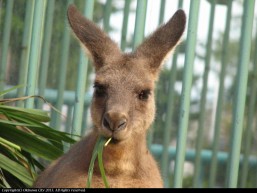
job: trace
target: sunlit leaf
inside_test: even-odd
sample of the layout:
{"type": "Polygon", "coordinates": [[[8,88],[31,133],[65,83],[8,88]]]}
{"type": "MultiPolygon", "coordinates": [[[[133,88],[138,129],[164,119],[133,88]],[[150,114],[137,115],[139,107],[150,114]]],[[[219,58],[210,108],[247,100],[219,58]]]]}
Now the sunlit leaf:
{"type": "Polygon", "coordinates": [[[50,117],[49,117],[47,112],[37,109],[27,109],[16,107],[8,106],[4,105],[0,105],[0,112],[4,112],[6,113],[10,112],[20,113],[24,117],[33,118],[41,122],[48,122],[50,121],[50,117]]]}
{"type": "Polygon", "coordinates": [[[21,150],[20,146],[17,145],[1,137],[0,138],[0,143],[4,145],[8,145],[6,146],[16,149],[21,150]]]}

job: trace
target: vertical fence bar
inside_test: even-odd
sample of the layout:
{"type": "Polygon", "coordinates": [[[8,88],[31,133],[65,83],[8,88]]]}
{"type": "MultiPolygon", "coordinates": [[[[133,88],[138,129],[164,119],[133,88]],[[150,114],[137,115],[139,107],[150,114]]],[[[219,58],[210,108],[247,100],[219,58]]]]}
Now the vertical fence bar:
{"type": "Polygon", "coordinates": [[[190,1],[190,8],[187,37],[186,53],[185,58],[185,66],[183,74],[183,82],[181,98],[180,111],[179,119],[178,138],[177,144],[175,164],[174,183],[174,188],[180,188],[182,187],[184,160],[185,160],[186,140],[189,115],[190,103],[190,94],[192,83],[193,67],[195,55],[196,39],[197,34],[198,18],[200,2],[199,0],[190,1]]]}
{"type": "Polygon", "coordinates": [[[137,0],[136,16],[135,27],[134,34],[133,49],[135,49],[142,41],[144,37],[145,25],[146,16],[147,4],[147,0],[137,0]]]}
{"type": "MultiPolygon", "coordinates": [[[[49,65],[50,50],[52,30],[54,13],[55,4],[55,0],[48,0],[47,3],[46,16],[46,20],[44,32],[44,39],[42,47],[42,55],[40,68],[39,81],[39,90],[38,94],[41,96],[43,96],[45,95],[45,91],[47,79],[48,63],[49,65]]],[[[42,100],[38,100],[37,106],[38,108],[42,108],[43,104],[43,101],[42,100]]]]}
{"type": "MultiPolygon", "coordinates": [[[[173,109],[175,93],[174,90],[175,82],[177,75],[176,77],[177,67],[177,53],[174,53],[172,61],[172,67],[169,78],[169,82],[168,97],[167,106],[166,119],[164,127],[163,138],[163,149],[161,159],[161,171],[164,178],[165,187],[168,187],[169,185],[169,181],[168,177],[169,171],[169,154],[168,150],[171,136],[172,125],[173,109]]],[[[175,50],[178,51],[178,49],[175,50]]]]}
{"type": "Polygon", "coordinates": [[[208,78],[210,66],[211,53],[212,47],[212,39],[214,23],[215,11],[215,7],[216,5],[215,0],[211,0],[210,4],[211,8],[209,22],[209,26],[207,38],[206,54],[205,59],[205,67],[203,76],[203,80],[202,82],[203,86],[201,94],[200,107],[200,111],[198,127],[197,133],[196,146],[195,148],[196,152],[194,163],[194,170],[193,187],[200,187],[201,185],[201,172],[202,166],[201,161],[201,152],[203,143],[204,123],[205,125],[204,119],[205,121],[206,107],[206,99],[208,83],[208,78]]]}
{"type": "MultiPolygon", "coordinates": [[[[85,96],[85,91],[88,65],[88,58],[85,58],[85,54],[83,49],[81,47],[80,56],[80,60],[78,70],[78,74],[77,85],[75,95],[75,103],[73,120],[72,125],[72,134],[79,135],[83,134],[82,133],[82,128],[81,130],[82,123],[82,119],[84,106],[85,96]]],[[[85,6],[84,10],[84,14],[88,19],[93,19],[94,1],[95,0],[87,0],[85,6]]]]}
{"type": "Polygon", "coordinates": [[[5,85],[7,61],[9,44],[10,40],[11,27],[12,19],[12,12],[13,8],[14,0],[10,0],[8,1],[7,2],[6,9],[6,13],[4,23],[3,35],[2,46],[3,44],[2,49],[0,68],[1,69],[0,74],[0,91],[4,90],[5,85]]]}
{"type": "Polygon", "coordinates": [[[83,116],[84,118],[82,122],[82,128],[81,135],[84,135],[87,128],[88,128],[88,124],[87,120],[88,118],[89,104],[85,104],[84,109],[83,116]]]}
{"type": "Polygon", "coordinates": [[[72,124],[73,112],[73,106],[71,105],[66,106],[68,107],[67,112],[66,124],[64,125],[66,125],[65,130],[65,132],[70,133],[71,133],[71,130],[70,129],[72,124]]]}
{"type": "MultiPolygon", "coordinates": [[[[253,187],[256,188],[257,188],[257,167],[255,167],[255,182],[253,179],[253,185],[254,183],[253,187]]],[[[257,123],[256,126],[255,131],[257,131],[257,123]]]]}
{"type": "MultiPolygon", "coordinates": [[[[66,82],[66,76],[68,59],[69,53],[70,37],[70,33],[69,28],[65,26],[63,32],[61,60],[59,67],[60,70],[58,76],[58,92],[57,97],[56,108],[60,111],[62,111],[63,100],[63,96],[65,88],[66,82]]],[[[61,117],[57,112],[53,112],[53,118],[51,124],[51,126],[55,128],[57,130],[59,130],[61,125],[61,117]]],[[[69,4],[73,3],[73,0],[67,0],[67,4],[66,8],[67,8],[69,4]]],[[[65,16],[65,21],[67,21],[67,19],[65,16]]]]}
{"type": "MultiPolygon", "coordinates": [[[[135,21],[134,37],[133,42],[132,49],[134,49],[143,41],[145,29],[146,14],[147,8],[147,0],[137,0],[136,16],[135,21]]],[[[150,143],[151,139],[149,140],[148,138],[148,146],[150,143]]]]}
{"type": "Polygon", "coordinates": [[[256,109],[257,90],[257,36],[256,34],[255,45],[255,50],[254,61],[253,75],[251,80],[251,84],[252,84],[249,92],[251,93],[250,96],[248,108],[247,125],[245,133],[244,142],[244,146],[243,144],[244,150],[244,154],[242,166],[241,181],[240,187],[246,187],[247,178],[249,169],[249,158],[252,142],[254,134],[254,127],[253,129],[254,123],[254,117],[256,109]]]}
{"type": "MultiPolygon", "coordinates": [[[[172,76],[175,74],[172,74],[172,69],[169,78],[168,98],[167,110],[166,115],[167,120],[165,121],[165,125],[163,139],[163,150],[161,160],[161,172],[164,179],[164,187],[168,187],[169,186],[168,173],[168,148],[170,140],[171,127],[172,119],[172,108],[174,88],[175,76],[172,76]]],[[[159,20],[158,24],[161,25],[164,21],[164,17],[166,0],[161,0],[159,15],[159,20]]],[[[173,56],[173,60],[177,58],[177,56],[175,53],[173,56]]],[[[153,135],[154,130],[151,134],[153,135]]],[[[172,68],[173,69],[174,69],[173,65],[172,68]]]]}
{"type": "Polygon", "coordinates": [[[240,52],[240,57],[238,67],[238,71],[236,81],[237,79],[237,86],[235,102],[235,107],[233,111],[232,137],[230,154],[229,156],[227,186],[230,188],[236,188],[237,186],[238,175],[240,156],[240,151],[242,135],[245,103],[246,94],[247,86],[248,70],[248,66],[250,58],[251,43],[252,33],[253,20],[254,12],[255,0],[245,0],[244,3],[243,24],[242,28],[240,46],[241,47],[240,52]]]}
{"type": "Polygon", "coordinates": [[[107,33],[110,31],[110,17],[112,10],[112,0],[107,0],[104,7],[104,11],[103,24],[104,28],[107,33]]]}
{"type": "MultiPolygon", "coordinates": [[[[19,81],[18,79],[19,84],[24,84],[24,86],[26,86],[27,80],[28,67],[29,59],[30,47],[31,43],[31,39],[33,19],[33,14],[34,0],[32,1],[26,1],[26,9],[25,18],[23,35],[22,44],[21,61],[21,65],[19,69],[19,81]]],[[[20,97],[24,95],[24,88],[19,88],[17,92],[17,97],[20,97]]],[[[16,105],[22,107],[25,101],[19,100],[16,105]]]]}
{"type": "MultiPolygon", "coordinates": [[[[150,149],[150,147],[151,146],[154,136],[154,130],[156,123],[154,122],[151,126],[151,127],[148,132],[147,137],[147,144],[150,149]]],[[[164,15],[166,0],[161,0],[160,11],[159,10],[160,15],[158,24],[161,25],[163,23],[164,19],[164,15]]],[[[162,167],[163,164],[161,164],[161,172],[164,178],[165,184],[166,187],[168,185],[166,169],[162,169],[163,165],[162,167]]],[[[158,99],[158,94],[156,90],[155,91],[155,97],[156,95],[158,99]]]]}
{"type": "MultiPolygon", "coordinates": [[[[28,74],[26,91],[26,95],[34,95],[36,86],[38,72],[38,68],[40,60],[41,45],[42,41],[42,36],[44,20],[45,9],[46,5],[46,1],[44,0],[36,0],[34,6],[33,22],[32,33],[31,46],[29,58],[29,63],[28,74]]],[[[34,100],[35,99],[31,98],[25,101],[25,107],[28,108],[33,108],[34,104],[34,100]]]]}
{"type": "MultiPolygon", "coordinates": [[[[173,55],[172,62],[172,66],[170,71],[169,80],[168,96],[167,107],[166,118],[163,135],[163,148],[161,160],[161,171],[164,177],[164,183],[165,187],[169,187],[169,182],[170,182],[168,178],[169,176],[169,154],[168,150],[171,136],[172,126],[172,122],[174,106],[175,93],[174,89],[177,76],[177,59],[180,48],[178,45],[173,55]]],[[[164,10],[166,1],[162,0],[161,3],[160,13],[159,24],[163,23],[164,14],[164,10]]],[[[178,9],[183,7],[183,2],[184,1],[180,0],[178,5],[178,9]]]]}
{"type": "Polygon", "coordinates": [[[210,166],[209,187],[214,187],[216,178],[217,170],[217,157],[219,142],[220,131],[222,114],[224,89],[224,82],[225,78],[226,68],[228,61],[228,55],[227,50],[228,52],[229,35],[231,19],[232,4],[232,0],[228,0],[227,4],[227,8],[226,21],[224,34],[223,41],[222,55],[221,62],[221,69],[219,79],[219,89],[218,94],[217,109],[215,115],[214,135],[212,149],[212,156],[210,166]]]}
{"type": "Polygon", "coordinates": [[[159,22],[158,22],[160,26],[163,22],[164,20],[165,9],[166,1],[166,0],[161,0],[160,8],[159,15],[159,22]]]}
{"type": "Polygon", "coordinates": [[[121,34],[122,32],[121,37],[121,50],[124,51],[126,47],[126,42],[127,44],[126,40],[127,34],[128,21],[129,17],[130,6],[131,0],[126,0],[125,3],[123,17],[122,31],[121,34]]]}

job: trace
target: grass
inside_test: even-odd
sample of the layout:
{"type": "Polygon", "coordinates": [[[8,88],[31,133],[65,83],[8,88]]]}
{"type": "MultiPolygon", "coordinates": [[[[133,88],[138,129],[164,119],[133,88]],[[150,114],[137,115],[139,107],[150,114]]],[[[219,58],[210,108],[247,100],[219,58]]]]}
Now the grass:
{"type": "Polygon", "coordinates": [[[93,174],[94,164],[96,157],[98,157],[98,162],[101,175],[102,178],[105,186],[107,188],[109,188],[109,186],[105,173],[104,169],[102,156],[103,152],[103,148],[108,145],[108,144],[111,140],[111,138],[107,139],[101,136],[99,136],[94,147],[93,154],[92,152],[92,157],[90,163],[88,172],[87,187],[90,188],[91,186],[92,178],[93,174]]]}

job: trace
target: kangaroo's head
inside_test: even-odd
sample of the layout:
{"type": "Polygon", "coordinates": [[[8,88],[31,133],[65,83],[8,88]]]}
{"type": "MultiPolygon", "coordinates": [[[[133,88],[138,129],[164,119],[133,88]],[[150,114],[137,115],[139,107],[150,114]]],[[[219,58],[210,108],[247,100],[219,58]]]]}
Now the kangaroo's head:
{"type": "Polygon", "coordinates": [[[145,135],[146,131],[154,120],[155,112],[154,90],[156,81],[162,64],[164,60],[177,44],[182,36],[185,27],[186,19],[185,12],[179,9],[166,24],[161,26],[154,32],[132,53],[122,53],[116,43],[96,25],[81,14],[74,5],[70,5],[68,9],[68,19],[71,27],[75,35],[86,50],[87,55],[92,59],[95,69],[94,93],[91,106],[91,114],[94,125],[98,133],[106,137],[111,137],[118,142],[124,141],[139,136],[145,135]]]}

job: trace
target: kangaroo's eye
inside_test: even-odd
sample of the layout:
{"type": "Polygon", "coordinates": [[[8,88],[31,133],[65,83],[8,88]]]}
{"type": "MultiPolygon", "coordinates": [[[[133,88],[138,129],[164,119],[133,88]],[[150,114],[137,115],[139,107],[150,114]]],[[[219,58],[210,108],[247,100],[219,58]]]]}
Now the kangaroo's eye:
{"type": "Polygon", "coordinates": [[[145,89],[147,90],[143,90],[138,94],[138,98],[141,100],[146,101],[149,97],[151,93],[150,89],[145,89]]]}
{"type": "Polygon", "coordinates": [[[106,95],[106,86],[102,85],[98,83],[95,83],[94,86],[94,92],[96,97],[102,97],[106,95]]]}

